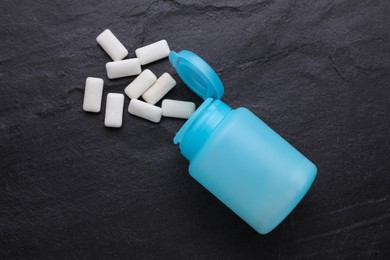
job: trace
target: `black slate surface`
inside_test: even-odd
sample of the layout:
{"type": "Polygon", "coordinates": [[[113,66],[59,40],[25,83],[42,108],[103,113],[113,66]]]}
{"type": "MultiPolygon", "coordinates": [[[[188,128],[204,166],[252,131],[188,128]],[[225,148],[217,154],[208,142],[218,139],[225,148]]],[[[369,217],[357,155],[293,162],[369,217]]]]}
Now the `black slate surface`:
{"type": "MultiPolygon", "coordinates": [[[[0,259],[6,259],[195,259],[380,258],[390,258],[390,97],[390,6],[388,0],[368,1],[272,1],[182,1],[123,1],[49,1],[1,0],[0,8],[0,259]],[[165,38],[174,50],[188,49],[198,53],[215,68],[225,85],[224,101],[233,107],[245,106],[251,110],[318,165],[318,176],[310,192],[288,218],[269,235],[259,235],[223,205],[187,174],[188,163],[171,140],[184,121],[165,118],[157,125],[125,113],[123,127],[118,130],[103,127],[105,100],[101,114],[89,114],[81,111],[85,79],[89,76],[102,77],[106,83],[104,93],[122,91],[132,78],[107,80],[104,64],[110,60],[94,39],[106,28],[110,28],[130,51],[129,57],[133,57],[135,48],[165,38]]],[[[145,67],[159,75],[167,70],[174,75],[179,85],[166,97],[194,101],[199,105],[202,100],[184,86],[166,59],[145,67]]]]}

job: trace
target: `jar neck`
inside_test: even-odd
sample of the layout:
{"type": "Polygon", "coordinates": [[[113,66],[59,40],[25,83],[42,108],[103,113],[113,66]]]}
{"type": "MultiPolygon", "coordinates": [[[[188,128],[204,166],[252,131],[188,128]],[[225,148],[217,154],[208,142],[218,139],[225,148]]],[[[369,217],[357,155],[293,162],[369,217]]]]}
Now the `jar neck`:
{"type": "Polygon", "coordinates": [[[192,160],[199,151],[203,146],[206,141],[214,130],[223,120],[229,113],[232,109],[220,100],[214,100],[211,98],[207,98],[203,103],[197,110],[183,126],[176,135],[174,139],[175,144],[179,143],[180,150],[184,157],[188,159],[188,160],[192,160]]]}

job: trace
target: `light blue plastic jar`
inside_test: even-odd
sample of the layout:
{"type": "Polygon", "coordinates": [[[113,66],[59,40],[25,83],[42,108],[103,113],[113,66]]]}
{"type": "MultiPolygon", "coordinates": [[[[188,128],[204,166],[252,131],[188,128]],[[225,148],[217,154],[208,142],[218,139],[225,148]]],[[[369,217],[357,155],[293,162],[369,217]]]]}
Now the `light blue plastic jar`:
{"type": "Polygon", "coordinates": [[[268,233],[287,217],[307,192],[315,179],[317,170],[316,166],[261,120],[246,108],[233,109],[220,100],[224,92],[222,83],[215,71],[200,57],[189,51],[183,51],[176,53],[172,51],[168,57],[185,84],[206,101],[202,104],[183,126],[174,138],[174,143],[179,145],[182,155],[190,161],[189,174],[258,232],[262,234],[268,233]]]}

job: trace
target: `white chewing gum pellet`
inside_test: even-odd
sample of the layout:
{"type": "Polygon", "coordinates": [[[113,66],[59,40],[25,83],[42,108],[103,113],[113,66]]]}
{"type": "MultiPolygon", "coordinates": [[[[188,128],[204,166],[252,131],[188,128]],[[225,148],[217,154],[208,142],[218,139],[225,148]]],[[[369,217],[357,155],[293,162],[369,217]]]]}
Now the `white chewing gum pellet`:
{"type": "Polygon", "coordinates": [[[167,99],[162,100],[162,107],[161,105],[163,116],[168,117],[178,118],[187,119],[194,113],[195,109],[195,104],[192,102],[183,101],[167,99]]]}
{"type": "Polygon", "coordinates": [[[86,79],[83,106],[83,110],[87,112],[93,112],[97,113],[100,112],[101,106],[102,95],[103,91],[104,81],[100,78],[89,77],[86,79]]]}
{"type": "Polygon", "coordinates": [[[136,99],[131,99],[129,106],[128,111],[131,114],[148,120],[157,123],[161,120],[162,115],[162,111],[161,108],[136,99]]]}
{"type": "Polygon", "coordinates": [[[135,51],[136,56],[140,59],[141,66],[164,58],[168,56],[170,51],[170,49],[166,40],[161,40],[159,41],[137,49],[135,51]]]}
{"type": "Polygon", "coordinates": [[[146,69],[135,79],[126,87],[124,91],[125,91],[126,95],[131,99],[136,99],[138,98],[148,89],[156,82],[157,78],[153,72],[148,69],[146,69]]]}
{"type": "Polygon", "coordinates": [[[122,123],[123,115],[124,99],[124,95],[122,94],[114,93],[110,93],[107,95],[106,108],[105,119],[104,123],[106,127],[113,127],[117,128],[121,127],[122,123]]]}
{"type": "Polygon", "coordinates": [[[123,60],[110,62],[106,63],[106,67],[107,75],[109,79],[113,79],[117,78],[130,76],[137,75],[141,73],[141,67],[139,61],[139,59],[135,58],[131,58],[133,59],[129,59],[123,60]]]}
{"type": "Polygon", "coordinates": [[[159,77],[155,83],[142,95],[142,97],[146,102],[154,105],[155,104],[164,96],[176,85],[176,82],[169,73],[164,73],[163,75],[159,77]]]}
{"type": "Polygon", "coordinates": [[[128,51],[123,45],[109,29],[107,29],[101,33],[96,39],[97,42],[114,61],[121,60],[128,55],[128,51]]]}

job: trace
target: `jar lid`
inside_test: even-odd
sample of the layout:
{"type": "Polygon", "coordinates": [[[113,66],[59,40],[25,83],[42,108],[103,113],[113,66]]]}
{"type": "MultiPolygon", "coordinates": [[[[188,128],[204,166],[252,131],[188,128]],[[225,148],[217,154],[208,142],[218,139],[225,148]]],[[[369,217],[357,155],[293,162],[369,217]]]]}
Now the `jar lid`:
{"type": "Polygon", "coordinates": [[[171,63],[181,78],[189,88],[204,100],[208,98],[219,99],[223,96],[224,92],[224,88],[222,83],[219,77],[215,71],[211,68],[209,64],[196,54],[190,51],[184,50],[177,53],[172,50],[169,54],[169,59],[171,63]]]}

